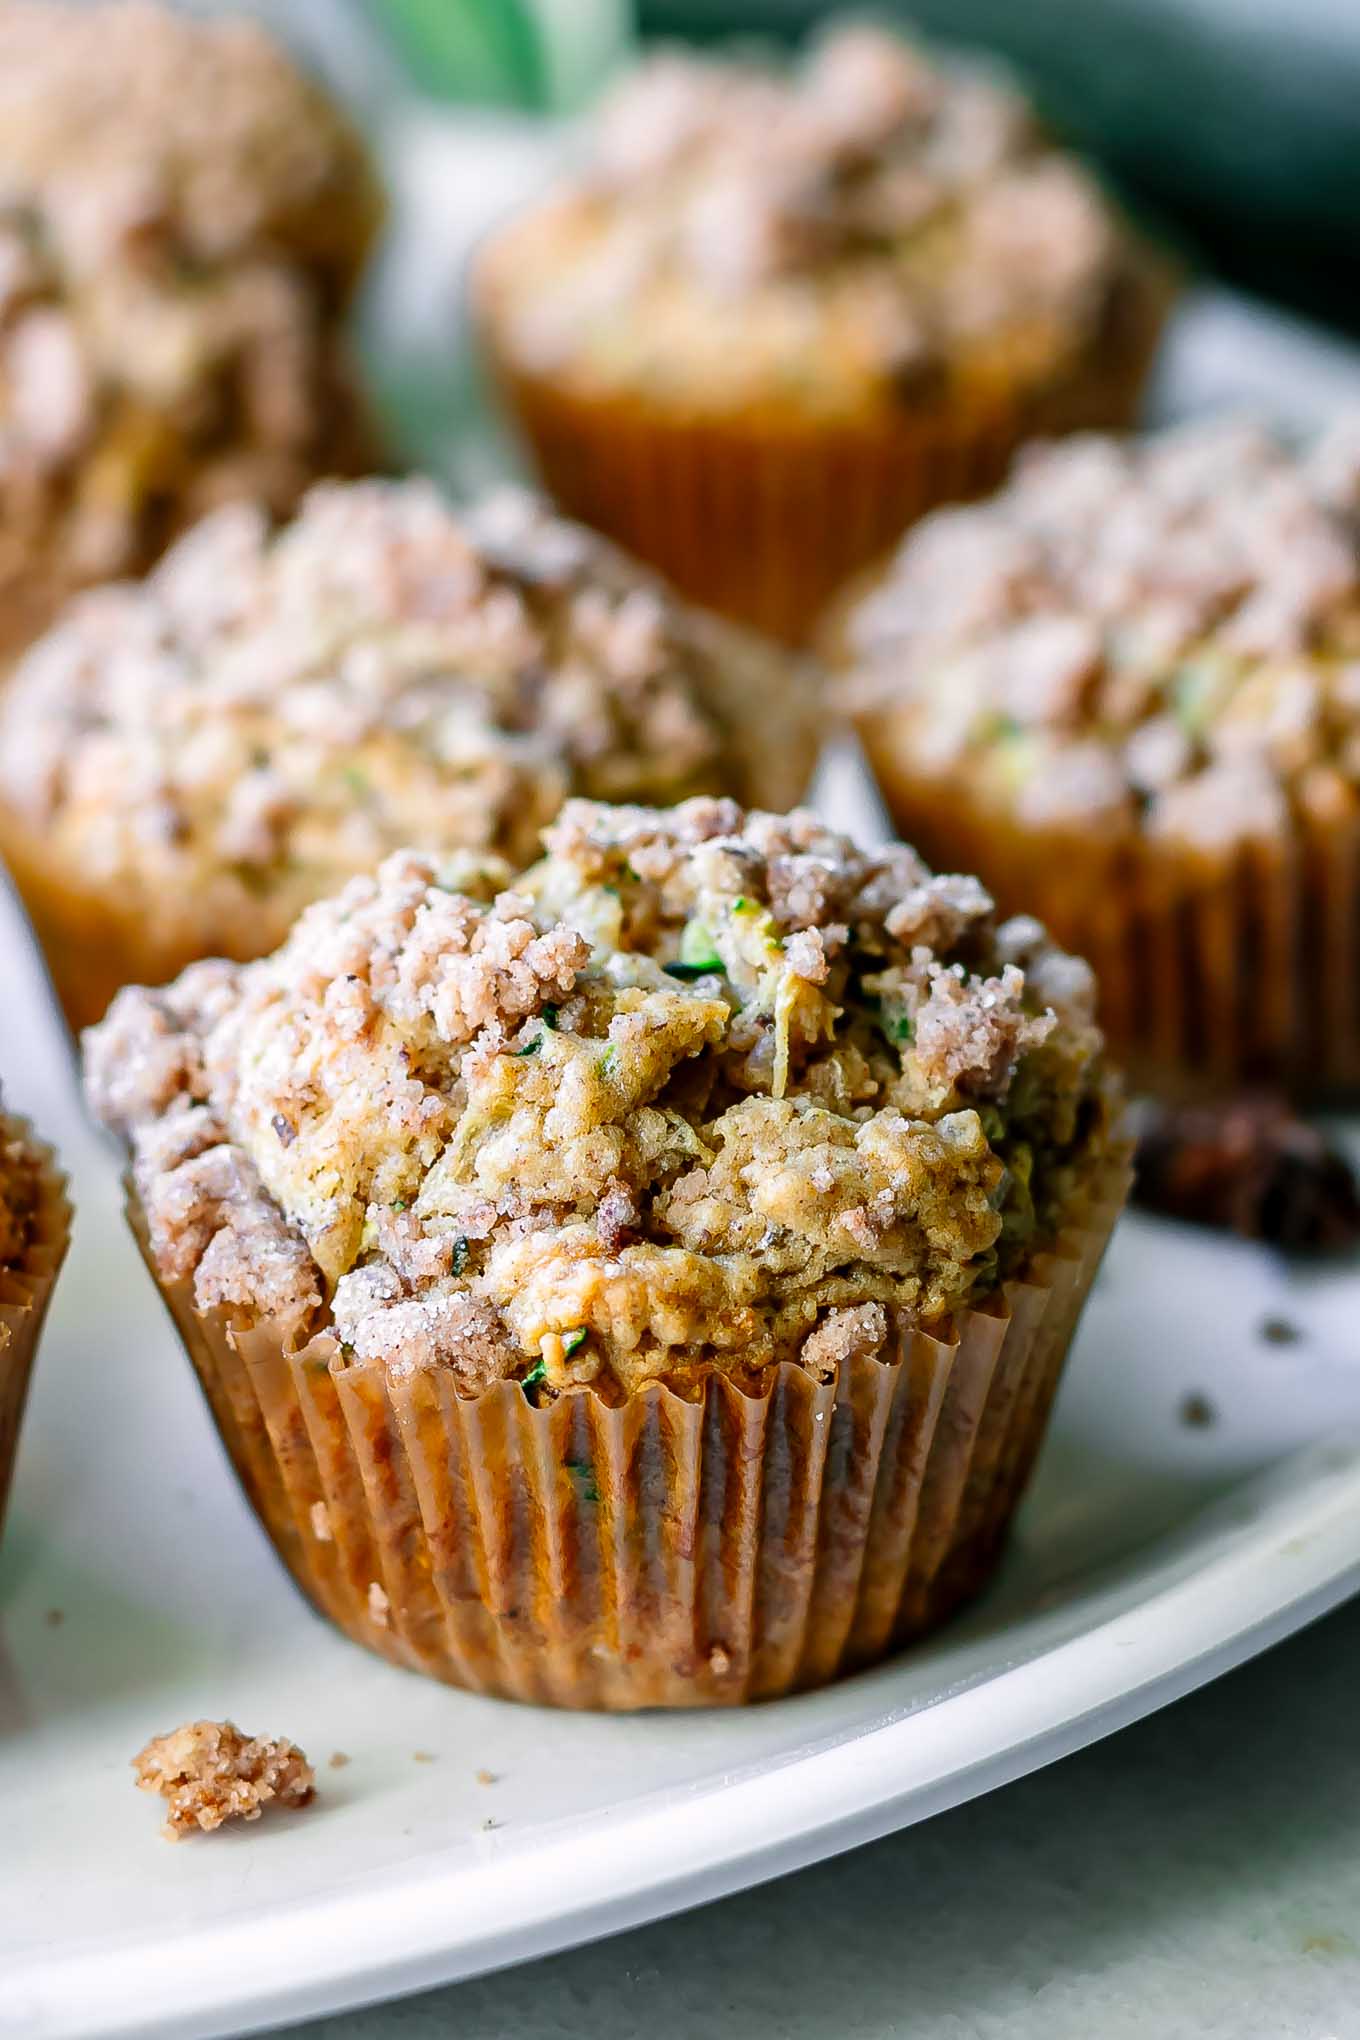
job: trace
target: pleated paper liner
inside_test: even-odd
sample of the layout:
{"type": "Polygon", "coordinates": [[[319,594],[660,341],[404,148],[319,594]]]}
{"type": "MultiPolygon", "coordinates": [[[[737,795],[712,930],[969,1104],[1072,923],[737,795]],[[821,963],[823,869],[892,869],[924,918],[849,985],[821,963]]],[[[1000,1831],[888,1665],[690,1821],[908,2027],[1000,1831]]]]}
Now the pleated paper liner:
{"type": "Polygon", "coordinates": [[[964,778],[914,776],[906,769],[887,718],[860,726],[870,760],[897,827],[936,868],[977,872],[1005,912],[1032,912],[1066,948],[1090,961],[1099,979],[1101,1022],[1115,1057],[1139,1084],[1173,1095],[1276,1085],[1306,1102],[1360,1092],[1360,819],[1339,817],[1331,825],[1300,819],[1287,839],[1248,841],[1216,853],[1130,829],[1028,828],[974,802],[964,778]]]}
{"type": "Polygon", "coordinates": [[[519,365],[495,341],[494,291],[485,291],[484,337],[495,377],[549,491],[566,510],[655,566],[689,598],[794,644],[806,642],[829,600],[848,578],[883,554],[911,522],[943,503],[980,496],[1000,483],[1019,444],[1034,435],[1132,424],[1170,298],[1169,283],[1150,268],[1121,295],[1108,337],[1064,381],[1038,392],[992,386],[941,403],[859,418],[798,421],[774,411],[727,418],[616,397],[593,398],[519,365]]]}
{"type": "Polygon", "coordinates": [[[22,1269],[0,1268],[0,1331],[9,1335],[0,1339],[0,1523],[8,1496],[20,1425],[35,1354],[52,1290],[68,1245],[71,1217],[65,1180],[50,1149],[35,1140],[24,1121],[0,1113],[0,1144],[21,1140],[37,1167],[37,1201],[29,1246],[22,1269]]]}
{"type": "MultiPolygon", "coordinates": [[[[1076,1321],[1129,1184],[1126,1154],[1107,1162],[1054,1244],[990,1301],[962,1314],[948,1339],[903,1326],[894,1359],[855,1358],[828,1384],[785,1362],[752,1394],[714,1374],[692,1400],[652,1383],[613,1406],[585,1387],[535,1409],[514,1380],[462,1398],[444,1369],[397,1374],[346,1363],[329,1333],[290,1353],[270,1325],[234,1333],[220,1313],[199,1313],[188,1280],[160,1283],[247,1494],[303,1593],[352,1638],[395,1662],[475,1691],[574,1708],[624,1709],[734,1704],[819,1685],[926,1631],[987,1581],[1037,1450],[1076,1321]]],[[[131,1191],[128,1216],[152,1271],[143,1217],[131,1191]]]]}

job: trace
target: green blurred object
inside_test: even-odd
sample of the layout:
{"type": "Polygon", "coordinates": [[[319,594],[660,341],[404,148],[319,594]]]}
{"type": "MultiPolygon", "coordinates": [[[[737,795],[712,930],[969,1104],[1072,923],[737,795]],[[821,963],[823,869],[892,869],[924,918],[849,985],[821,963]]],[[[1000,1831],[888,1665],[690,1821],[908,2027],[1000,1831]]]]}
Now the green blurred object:
{"type": "Polygon", "coordinates": [[[572,110],[592,94],[631,40],[632,0],[378,0],[374,15],[387,30],[416,84],[430,96],[465,102],[493,103],[537,110],[572,110]]]}

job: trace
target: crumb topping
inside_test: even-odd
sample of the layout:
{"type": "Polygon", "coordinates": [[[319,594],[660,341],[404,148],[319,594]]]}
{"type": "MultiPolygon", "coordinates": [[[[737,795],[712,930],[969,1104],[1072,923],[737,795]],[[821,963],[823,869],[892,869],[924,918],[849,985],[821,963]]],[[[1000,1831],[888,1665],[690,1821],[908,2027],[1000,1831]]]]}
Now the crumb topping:
{"type": "MultiPolygon", "coordinates": [[[[22,1272],[29,1264],[40,1197],[38,1161],[24,1126],[5,1113],[0,1097],[0,1271],[22,1272]]],[[[0,1323],[0,1351],[11,1340],[8,1327],[0,1323]]]]}
{"type": "Polygon", "coordinates": [[[522,864],[568,792],[669,801],[700,790],[756,794],[784,805],[801,793],[813,750],[813,686],[800,664],[679,603],[604,543],[519,491],[504,491],[458,514],[424,481],[318,486],[280,531],[247,506],[224,508],[183,539],[145,581],[83,596],[20,664],[0,706],[0,791],[64,861],[128,898],[153,902],[159,930],[182,916],[203,947],[250,955],[280,940],[299,910],[408,842],[439,852],[495,850],[522,864]]]}
{"type": "Polygon", "coordinates": [[[141,567],[176,524],[230,496],[256,494],[284,508],[310,475],[334,465],[356,415],[333,331],[378,223],[381,201],[359,136],[264,31],[248,21],[196,21],[150,0],[75,6],[59,0],[4,0],[0,7],[0,495],[5,531],[23,535],[24,559],[0,560],[0,584],[24,591],[42,552],[70,585],[141,567]]]}
{"type": "Polygon", "coordinates": [[[1034,822],[1106,819],[1210,847],[1287,830],[1296,811],[1353,815],[1360,790],[1360,415],[1341,420],[1312,448],[1297,453],[1243,419],[1196,424],[1139,441],[1086,436],[1022,453],[1010,485],[987,503],[938,513],[910,532],[882,581],[850,620],[854,705],[884,722],[921,771],[968,774],[971,789],[1034,822]]]}
{"type": "Polygon", "coordinates": [[[946,372],[985,373],[992,358],[1041,381],[1097,332],[1129,267],[1127,240],[1090,175],[1045,141],[1017,93],[981,69],[935,63],[920,47],[885,29],[855,23],[830,30],[791,73],[750,61],[668,51],[644,64],[604,103],[589,164],[577,181],[493,243],[485,274],[515,355],[536,371],[579,377],[597,387],[637,387],[721,405],[783,393],[812,408],[923,395],[946,372]]]}
{"type": "Polygon", "coordinates": [[[87,1040],[87,1082],[93,1109],[128,1141],[158,1269],[239,1323],[272,1318],[295,1343],[330,1328],[344,1365],[448,1369],[462,1393],[508,1374],[553,1391],[592,1380],[609,1396],[657,1376],[679,1385],[717,1367],[747,1378],[785,1357],[827,1373],[839,1355],[885,1342],[890,1310],[930,1323],[994,1288],[1049,1230],[1105,1154],[1113,1099],[1094,1022],[1091,974],[1026,919],[995,926],[990,899],[973,880],[933,876],[904,845],[865,853],[803,812],[781,818],[702,798],[668,811],[571,801],[546,834],[547,856],[512,881],[445,889],[434,860],[405,852],[306,913],[276,955],[250,965],[202,964],[164,991],[126,989],[87,1040]]]}
{"type": "Polygon", "coordinates": [[[195,1829],[209,1833],[231,1819],[256,1820],[268,1802],[300,1808],[314,1798],[315,1774],[300,1748],[285,1739],[247,1738],[230,1722],[199,1720],[152,1739],[133,1761],[138,1788],[159,1793],[167,1804],[166,1839],[177,1840],[195,1829]]]}

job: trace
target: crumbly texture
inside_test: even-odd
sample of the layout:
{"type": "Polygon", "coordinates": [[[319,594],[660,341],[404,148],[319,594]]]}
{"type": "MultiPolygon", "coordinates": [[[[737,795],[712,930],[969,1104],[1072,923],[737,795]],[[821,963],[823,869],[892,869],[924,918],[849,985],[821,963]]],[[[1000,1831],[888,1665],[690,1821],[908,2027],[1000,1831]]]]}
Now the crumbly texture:
{"type": "Polygon", "coordinates": [[[540,207],[492,241],[481,274],[494,337],[516,365],[583,389],[716,413],[765,405],[817,417],[934,401],[950,383],[985,393],[1060,378],[1105,331],[1143,262],[1090,175],[1042,138],[1023,100],[990,73],[941,63],[888,30],[861,24],[832,29],[795,71],[676,52],[646,62],[603,105],[587,167],[540,207]]]}
{"type": "MultiPolygon", "coordinates": [[[[24,1126],[6,1114],[0,1097],[0,1271],[22,1273],[29,1266],[40,1199],[39,1162],[24,1126]]],[[[11,1334],[8,1326],[0,1322],[0,1355],[10,1342],[11,1334]]]]}
{"type": "Polygon", "coordinates": [[[284,509],[314,475],[352,467],[367,437],[337,326],[379,220],[380,198],[360,138],[267,34],[246,21],[197,21],[151,0],[72,6],[61,0],[4,0],[0,7],[0,605],[36,617],[68,588],[145,566],[175,529],[225,498],[256,496],[284,509]]]}
{"type": "Polygon", "coordinates": [[[280,531],[247,506],[224,508],[181,541],[147,580],[86,594],[20,664],[0,706],[0,797],[78,889],[106,892],[115,908],[150,915],[167,951],[252,957],[280,942],[299,910],[406,843],[442,853],[493,850],[520,864],[535,854],[539,832],[569,794],[671,801],[703,789],[786,805],[802,792],[814,758],[816,687],[806,666],[682,605],[591,533],[553,517],[534,497],[507,490],[456,514],[428,482],[323,484],[280,531]]]}
{"type": "Polygon", "coordinates": [[[1139,441],[1087,436],[1024,453],[1008,487],[985,504],[937,513],[908,535],[888,571],[848,617],[851,704],[910,771],[963,779],[970,798],[1010,812],[1027,824],[1139,829],[1211,850],[1249,838],[1284,835],[1301,815],[1349,820],[1360,796],[1360,414],[1299,453],[1242,419],[1197,424],[1139,441]]]}
{"type": "Polygon", "coordinates": [[[231,1819],[256,1820],[269,1802],[300,1808],[314,1798],[315,1774],[300,1748],[285,1739],[247,1738],[230,1721],[199,1720],[152,1739],[133,1761],[139,1788],[161,1794],[169,1813],[162,1833],[174,1841],[195,1830],[212,1832],[231,1819]]]}
{"type": "Polygon", "coordinates": [[[464,1394],[508,1374],[549,1393],[590,1381],[611,1398],[656,1377],[682,1388],[716,1368],[747,1381],[784,1358],[829,1376],[849,1352],[888,1349],[902,1320],[931,1324],[994,1288],[1072,1213],[1107,1153],[1113,1096],[1092,1014],[1092,976],[1026,919],[995,926],[989,898],[973,880],[931,876],[908,847],[862,852],[806,814],[777,817],[702,798],[667,812],[570,802],[546,837],[548,855],[506,887],[499,874],[447,891],[430,860],[404,853],[307,913],[278,954],[249,966],[201,964],[164,991],[126,990],[86,1041],[91,1105],[127,1141],[157,1271],[240,1325],[270,1319],[291,1346],[330,1329],[344,1366],[446,1369],[464,1394]]]}

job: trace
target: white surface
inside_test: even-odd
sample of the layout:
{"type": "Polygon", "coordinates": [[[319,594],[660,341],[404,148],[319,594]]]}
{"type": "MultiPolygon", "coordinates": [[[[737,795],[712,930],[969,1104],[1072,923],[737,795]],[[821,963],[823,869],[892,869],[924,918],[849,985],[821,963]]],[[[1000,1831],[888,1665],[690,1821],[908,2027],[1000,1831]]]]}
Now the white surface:
{"type": "MultiPolygon", "coordinates": [[[[964,1800],[1143,1713],[1288,1631],[1360,1584],[1360,1374],[1352,1327],[1358,1279],[1343,1273],[1292,1283],[1265,1255],[1141,1220],[1124,1227],[1094,1298],[1039,1480],[997,1591],[925,1649],[825,1693],[735,1714],[617,1719],[563,1716],[469,1698],[389,1668],[336,1637],[300,1604],[235,1490],[189,1372],[122,1227],[114,1156],[80,1118],[67,1059],[35,968],[17,972],[0,1016],[0,1058],[14,1099],[58,1139],[75,1178],[78,1237],[42,1354],[0,1572],[1,2032],[29,2037],[230,2033],[528,1957],[766,1877],[964,1800]],[[204,1712],[298,1739],[319,1764],[323,1798],[311,1812],[173,1850],[157,1839],[157,1808],[132,1790],[126,1764],[149,1734],[204,1712]],[[1258,1328],[1275,1311],[1302,1330],[1311,1364],[1285,1368],[1258,1328]],[[1180,1405],[1193,1390],[1222,1413],[1210,1428],[1186,1428],[1180,1405]]],[[[833,810],[856,797],[844,760],[823,787],[833,810]]]]}

